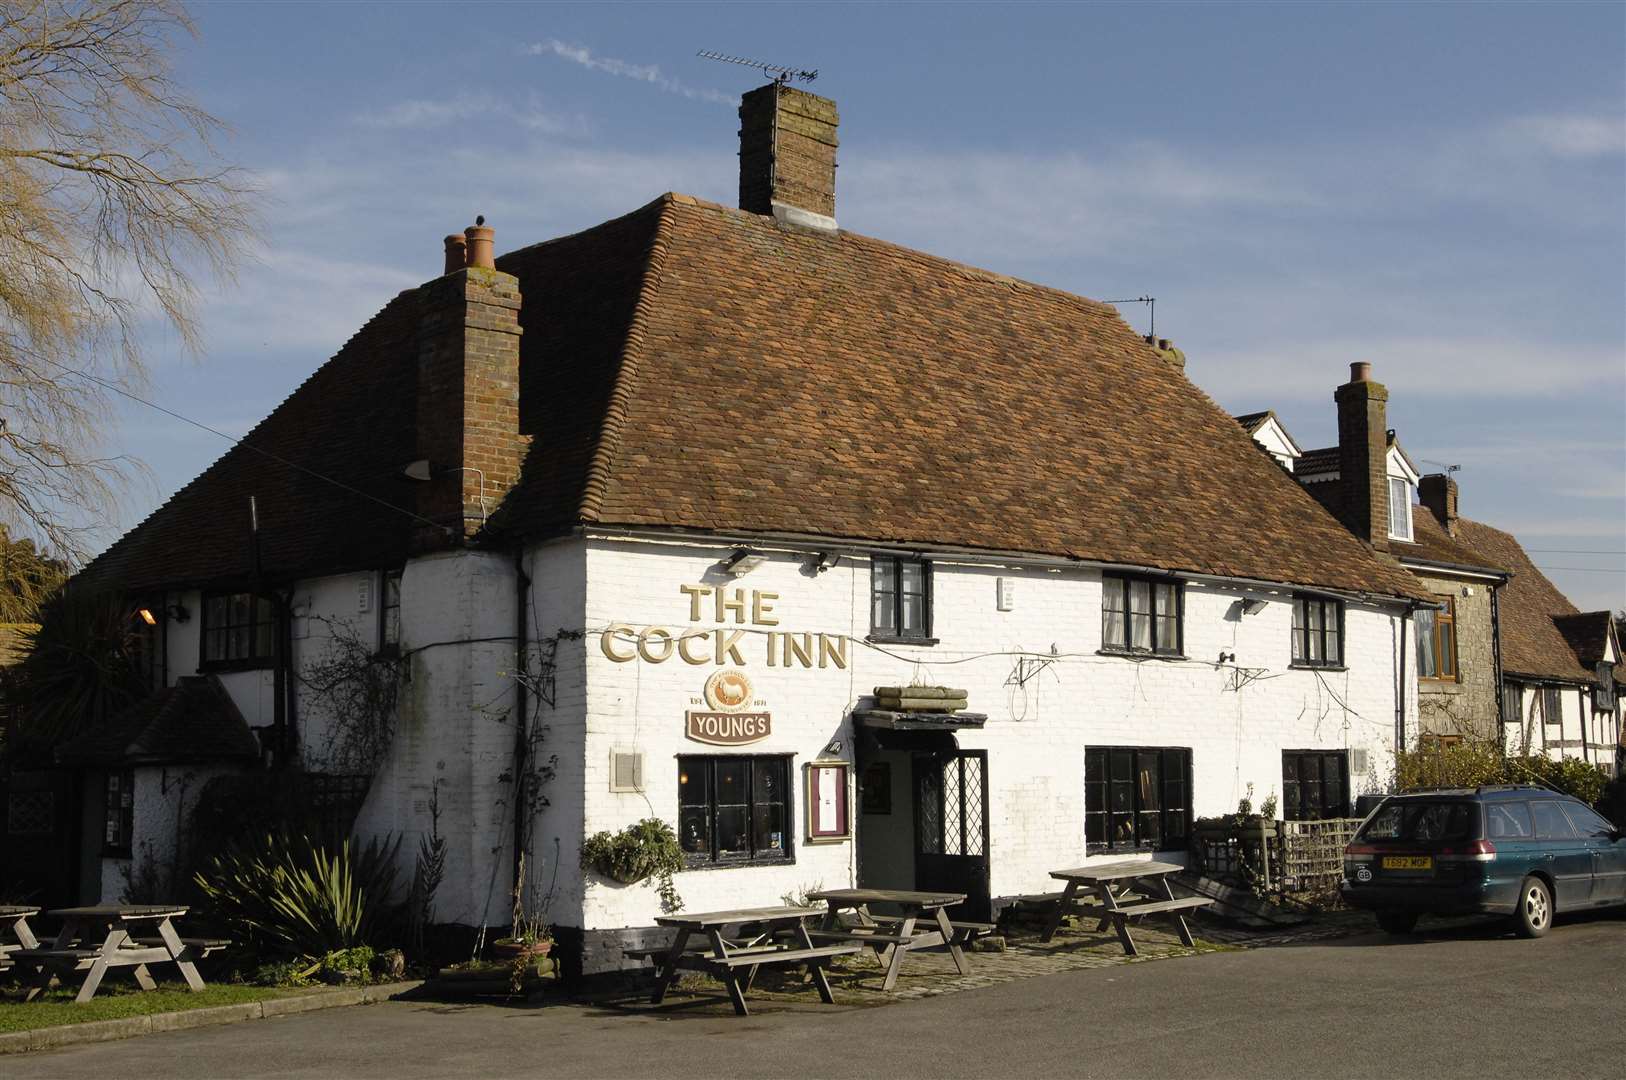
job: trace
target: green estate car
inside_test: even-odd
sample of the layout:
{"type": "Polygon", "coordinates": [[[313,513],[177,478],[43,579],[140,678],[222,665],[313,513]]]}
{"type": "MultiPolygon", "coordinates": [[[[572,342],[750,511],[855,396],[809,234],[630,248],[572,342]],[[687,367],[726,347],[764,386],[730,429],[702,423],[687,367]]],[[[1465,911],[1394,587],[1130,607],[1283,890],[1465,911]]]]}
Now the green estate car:
{"type": "Polygon", "coordinates": [[[1389,797],[1368,817],[1345,850],[1341,894],[1351,906],[1374,911],[1381,928],[1396,935],[1410,932],[1421,914],[1490,913],[1512,915],[1522,936],[1539,937],[1548,931],[1555,913],[1626,904],[1626,839],[1620,829],[1575,798],[1532,786],[1502,786],[1434,791],[1389,797]]]}

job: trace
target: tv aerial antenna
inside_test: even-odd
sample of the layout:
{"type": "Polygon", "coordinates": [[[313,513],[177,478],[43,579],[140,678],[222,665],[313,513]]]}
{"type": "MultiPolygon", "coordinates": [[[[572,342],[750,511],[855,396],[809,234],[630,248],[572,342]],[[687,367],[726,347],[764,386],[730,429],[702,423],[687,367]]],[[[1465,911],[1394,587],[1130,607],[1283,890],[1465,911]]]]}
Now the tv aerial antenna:
{"type": "Polygon", "coordinates": [[[1156,298],[1148,295],[1144,295],[1137,297],[1103,302],[1115,305],[1130,303],[1142,303],[1148,305],[1149,311],[1150,328],[1147,336],[1155,341],[1156,337],[1155,326],[1155,308],[1156,298]]]}
{"type": "Polygon", "coordinates": [[[819,73],[817,69],[807,70],[784,66],[753,59],[724,54],[706,50],[699,50],[697,56],[722,62],[731,63],[761,70],[775,83],[784,85],[794,80],[809,82],[815,81],[819,73]]]}

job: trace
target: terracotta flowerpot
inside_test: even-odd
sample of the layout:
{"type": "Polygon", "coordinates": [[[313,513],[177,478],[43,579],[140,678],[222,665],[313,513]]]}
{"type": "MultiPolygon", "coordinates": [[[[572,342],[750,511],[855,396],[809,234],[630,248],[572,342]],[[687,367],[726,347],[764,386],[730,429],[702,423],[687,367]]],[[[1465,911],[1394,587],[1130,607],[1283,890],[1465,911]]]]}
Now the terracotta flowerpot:
{"type": "Polygon", "coordinates": [[[525,957],[537,959],[547,956],[551,950],[552,940],[546,940],[530,943],[508,939],[494,941],[490,947],[492,959],[501,962],[512,962],[525,957]]]}

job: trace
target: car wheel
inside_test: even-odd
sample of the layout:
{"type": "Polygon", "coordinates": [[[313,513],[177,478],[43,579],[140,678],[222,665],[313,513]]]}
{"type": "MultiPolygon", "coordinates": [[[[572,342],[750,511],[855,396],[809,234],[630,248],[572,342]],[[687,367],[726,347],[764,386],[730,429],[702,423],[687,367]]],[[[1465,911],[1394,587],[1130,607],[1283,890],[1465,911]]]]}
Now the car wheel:
{"type": "Polygon", "coordinates": [[[1519,934],[1524,937],[1535,938],[1545,935],[1551,927],[1553,912],[1553,905],[1550,891],[1545,883],[1539,878],[1532,876],[1525,878],[1521,885],[1516,920],[1519,934]]]}
{"type": "Polygon", "coordinates": [[[1378,911],[1377,916],[1378,924],[1385,932],[1396,935],[1402,935],[1411,933],[1417,923],[1419,916],[1417,912],[1395,911],[1378,911]]]}

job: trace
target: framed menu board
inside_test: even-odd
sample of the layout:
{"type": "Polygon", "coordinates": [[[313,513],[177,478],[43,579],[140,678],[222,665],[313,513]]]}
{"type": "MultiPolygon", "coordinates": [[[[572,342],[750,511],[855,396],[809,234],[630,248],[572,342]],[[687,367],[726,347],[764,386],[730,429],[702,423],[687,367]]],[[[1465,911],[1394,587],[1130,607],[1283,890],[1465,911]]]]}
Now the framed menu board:
{"type": "Polygon", "coordinates": [[[812,843],[841,841],[850,838],[850,765],[844,761],[815,761],[805,764],[804,800],[807,808],[807,842],[812,843]]]}

